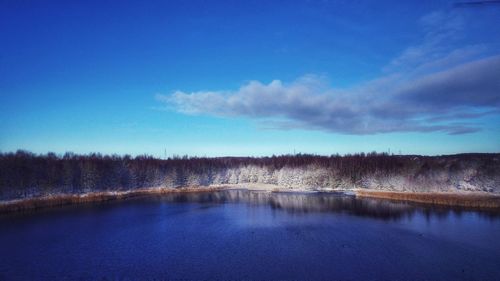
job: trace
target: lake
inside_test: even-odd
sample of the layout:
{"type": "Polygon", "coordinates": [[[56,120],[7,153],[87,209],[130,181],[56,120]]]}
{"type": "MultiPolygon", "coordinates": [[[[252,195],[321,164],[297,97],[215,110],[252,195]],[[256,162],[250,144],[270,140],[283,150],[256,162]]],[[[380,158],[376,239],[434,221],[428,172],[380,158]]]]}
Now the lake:
{"type": "Polygon", "coordinates": [[[0,215],[0,280],[168,280],[175,279],[192,280],[263,280],[290,279],[297,280],[500,280],[500,215],[496,212],[486,212],[373,199],[362,199],[347,195],[330,193],[273,193],[239,190],[228,190],[209,193],[173,194],[164,196],[40,210],[36,212],[0,215]]]}

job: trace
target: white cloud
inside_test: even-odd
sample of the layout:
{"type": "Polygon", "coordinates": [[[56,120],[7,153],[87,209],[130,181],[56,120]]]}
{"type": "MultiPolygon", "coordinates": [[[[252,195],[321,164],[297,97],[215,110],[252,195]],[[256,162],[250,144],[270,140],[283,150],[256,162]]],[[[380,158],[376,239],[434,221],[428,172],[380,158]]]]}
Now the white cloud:
{"type": "Polygon", "coordinates": [[[189,93],[178,91],[170,95],[157,95],[157,99],[166,105],[186,114],[203,114],[230,117],[240,116],[254,118],[264,123],[266,128],[287,129],[299,128],[349,134],[371,134],[393,132],[425,132],[438,131],[454,134],[470,133],[481,129],[473,119],[489,114],[500,114],[500,56],[484,56],[485,45],[475,44],[454,48],[450,42],[459,37],[458,33],[462,30],[464,22],[460,15],[437,12],[423,17],[420,22],[425,32],[423,41],[419,44],[409,47],[389,63],[383,76],[368,82],[346,89],[331,88],[323,77],[308,75],[288,84],[276,79],[267,84],[257,81],[251,81],[235,91],[202,91],[189,93]]]}

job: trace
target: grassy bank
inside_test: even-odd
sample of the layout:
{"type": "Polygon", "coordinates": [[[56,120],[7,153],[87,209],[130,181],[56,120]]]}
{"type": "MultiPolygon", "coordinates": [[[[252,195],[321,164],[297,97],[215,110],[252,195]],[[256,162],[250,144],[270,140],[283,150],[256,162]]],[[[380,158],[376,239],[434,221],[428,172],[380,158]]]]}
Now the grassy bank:
{"type": "Polygon", "coordinates": [[[475,208],[500,208],[500,195],[477,193],[444,193],[424,192],[426,193],[418,192],[400,192],[386,191],[364,190],[355,190],[356,196],[363,197],[408,201],[421,203],[425,203],[450,206],[457,206],[475,208]]]}
{"type": "Polygon", "coordinates": [[[0,202],[0,214],[7,213],[32,210],[44,208],[71,205],[110,201],[115,200],[121,200],[146,196],[176,193],[203,192],[209,192],[217,190],[221,188],[207,187],[193,187],[189,188],[147,188],[130,191],[97,192],[76,195],[74,194],[61,194],[49,196],[0,202]]]}
{"type": "MultiPolygon", "coordinates": [[[[120,200],[156,195],[179,193],[202,192],[210,192],[225,189],[235,188],[235,186],[221,186],[201,187],[167,188],[146,188],[129,191],[95,192],[83,194],[62,194],[50,196],[16,200],[0,202],[0,214],[14,212],[34,210],[43,208],[91,203],[120,200]]],[[[460,193],[404,192],[382,191],[359,189],[354,191],[357,197],[365,197],[433,204],[448,206],[454,206],[476,208],[500,209],[500,195],[480,193],[460,193]]],[[[267,187],[257,190],[280,191],[280,190],[267,187]]]]}

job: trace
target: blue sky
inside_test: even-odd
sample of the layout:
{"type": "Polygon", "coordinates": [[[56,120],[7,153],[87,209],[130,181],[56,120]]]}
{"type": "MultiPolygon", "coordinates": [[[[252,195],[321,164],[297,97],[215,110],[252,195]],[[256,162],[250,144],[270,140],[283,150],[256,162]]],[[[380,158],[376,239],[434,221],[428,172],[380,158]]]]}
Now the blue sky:
{"type": "Polygon", "coordinates": [[[0,1],[0,150],[4,152],[25,149],[38,153],[53,152],[140,154],[164,155],[183,154],[203,156],[244,155],[268,155],[298,152],[322,154],[385,151],[434,155],[467,152],[500,152],[500,4],[455,5],[453,1],[0,1]]]}

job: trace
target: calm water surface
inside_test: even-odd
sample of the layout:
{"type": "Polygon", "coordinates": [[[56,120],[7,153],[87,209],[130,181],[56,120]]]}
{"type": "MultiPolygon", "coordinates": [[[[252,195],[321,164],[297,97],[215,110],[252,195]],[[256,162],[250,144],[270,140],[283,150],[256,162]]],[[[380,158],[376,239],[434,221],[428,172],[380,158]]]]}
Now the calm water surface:
{"type": "Polygon", "coordinates": [[[424,207],[410,204],[371,199],[357,199],[351,196],[319,193],[313,194],[252,192],[239,190],[212,193],[175,195],[158,198],[140,199],[102,204],[49,209],[31,213],[0,216],[0,280],[160,280],[183,279],[223,280],[232,279],[373,280],[500,280],[500,218],[498,214],[456,209],[424,207]]]}

